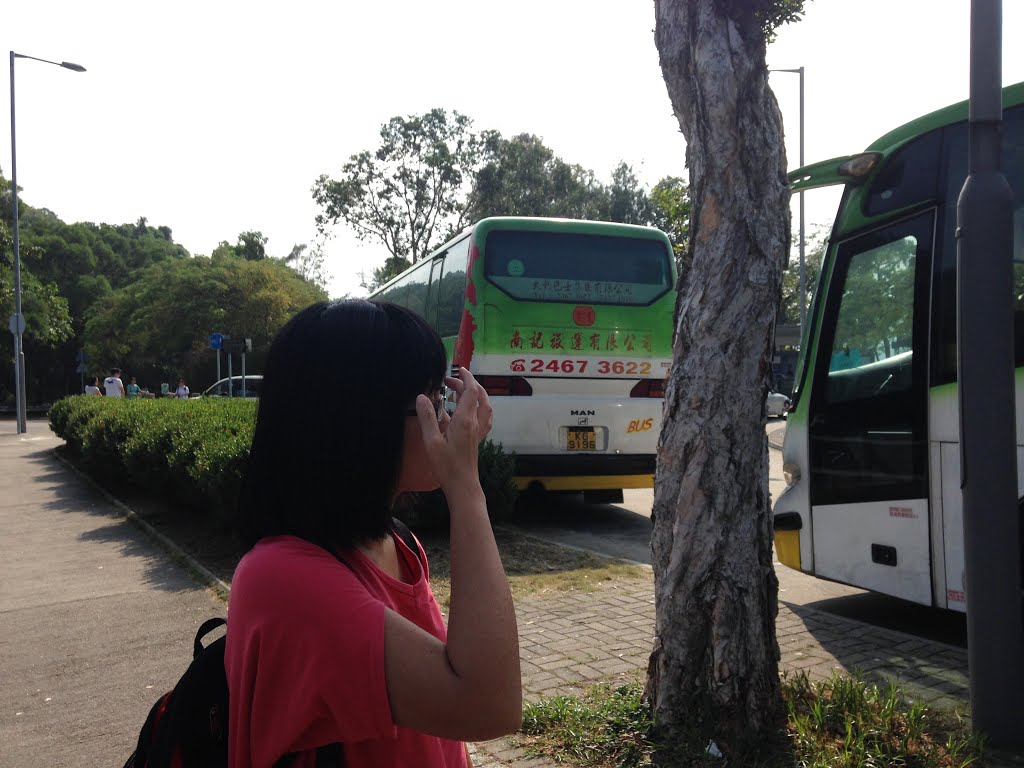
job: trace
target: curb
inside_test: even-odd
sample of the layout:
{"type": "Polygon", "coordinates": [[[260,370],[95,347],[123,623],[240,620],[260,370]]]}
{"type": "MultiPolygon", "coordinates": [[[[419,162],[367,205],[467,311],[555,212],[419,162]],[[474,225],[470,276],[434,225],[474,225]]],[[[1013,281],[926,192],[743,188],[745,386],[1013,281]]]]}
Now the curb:
{"type": "Polygon", "coordinates": [[[219,578],[169,538],[140,517],[134,511],[61,455],[54,448],[52,455],[111,503],[132,523],[176,560],[181,563],[200,581],[217,592],[222,599],[226,599],[230,592],[230,585],[219,578]]]}

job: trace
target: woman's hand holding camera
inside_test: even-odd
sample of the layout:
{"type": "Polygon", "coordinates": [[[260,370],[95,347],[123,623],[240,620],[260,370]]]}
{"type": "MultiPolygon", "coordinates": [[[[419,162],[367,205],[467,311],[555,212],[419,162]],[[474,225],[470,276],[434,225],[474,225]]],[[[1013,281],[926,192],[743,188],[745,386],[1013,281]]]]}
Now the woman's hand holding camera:
{"type": "Polygon", "coordinates": [[[430,398],[422,394],[417,397],[416,407],[424,443],[434,476],[446,493],[479,486],[478,461],[478,448],[493,426],[493,412],[487,393],[466,368],[459,368],[457,377],[446,377],[445,383],[458,394],[458,404],[453,416],[443,412],[439,422],[430,398]]]}

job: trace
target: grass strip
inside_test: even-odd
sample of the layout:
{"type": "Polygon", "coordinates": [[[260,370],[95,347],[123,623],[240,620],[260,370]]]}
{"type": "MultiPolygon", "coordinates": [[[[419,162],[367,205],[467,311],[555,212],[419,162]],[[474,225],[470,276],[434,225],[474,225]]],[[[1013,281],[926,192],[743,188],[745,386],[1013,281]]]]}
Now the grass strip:
{"type": "Polygon", "coordinates": [[[859,677],[836,674],[825,680],[812,682],[805,672],[783,676],[783,694],[786,716],[785,730],[759,754],[717,758],[707,755],[707,745],[658,745],[650,738],[652,724],[640,682],[617,686],[597,685],[580,696],[559,696],[525,707],[520,746],[530,755],[547,757],[558,763],[586,768],[629,768],[652,765],[652,756],[656,749],[671,757],[672,764],[720,766],[741,765],[759,768],[860,768],[867,766],[906,766],[910,768],[964,768],[983,765],[984,742],[958,714],[932,710],[920,703],[906,703],[896,684],[880,687],[859,677]]]}

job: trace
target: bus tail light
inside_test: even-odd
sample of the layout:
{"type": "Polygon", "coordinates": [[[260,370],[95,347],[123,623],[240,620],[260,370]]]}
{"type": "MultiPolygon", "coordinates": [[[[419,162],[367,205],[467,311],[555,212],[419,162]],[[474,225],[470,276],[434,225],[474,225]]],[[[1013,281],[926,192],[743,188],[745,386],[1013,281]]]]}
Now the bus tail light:
{"type": "Polygon", "coordinates": [[[665,379],[644,379],[637,383],[632,389],[630,393],[630,397],[639,398],[663,398],[665,393],[665,379]]]}
{"type": "Polygon", "coordinates": [[[525,378],[516,376],[497,376],[481,375],[476,377],[477,382],[482,385],[489,396],[532,396],[533,392],[532,388],[525,378]]]}

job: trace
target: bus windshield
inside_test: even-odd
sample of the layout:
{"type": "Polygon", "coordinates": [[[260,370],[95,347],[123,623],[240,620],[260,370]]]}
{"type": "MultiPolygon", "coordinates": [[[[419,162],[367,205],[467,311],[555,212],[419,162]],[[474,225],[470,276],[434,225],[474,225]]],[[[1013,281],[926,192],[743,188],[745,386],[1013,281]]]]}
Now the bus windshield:
{"type": "Polygon", "coordinates": [[[647,306],[672,289],[672,275],[669,255],[663,243],[652,239],[614,237],[592,234],[510,230],[497,230],[489,233],[486,242],[485,274],[488,280],[513,299],[531,301],[598,304],[628,306],[647,306]]]}

